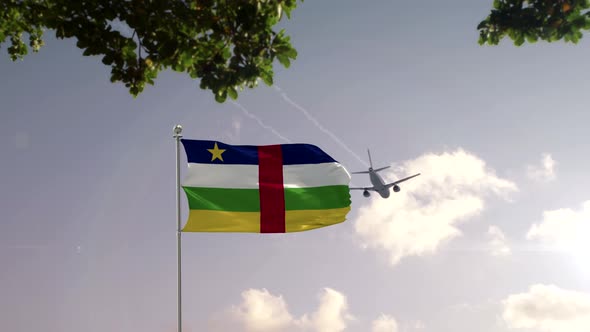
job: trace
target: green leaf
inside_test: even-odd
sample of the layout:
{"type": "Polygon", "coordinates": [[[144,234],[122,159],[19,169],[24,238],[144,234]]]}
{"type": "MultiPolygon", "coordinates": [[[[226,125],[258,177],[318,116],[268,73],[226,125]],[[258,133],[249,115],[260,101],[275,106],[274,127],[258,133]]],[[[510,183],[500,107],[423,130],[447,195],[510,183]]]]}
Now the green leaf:
{"type": "Polygon", "coordinates": [[[288,57],[282,54],[278,54],[277,57],[278,61],[286,68],[289,68],[290,66],[290,61],[288,57]]]}
{"type": "Polygon", "coordinates": [[[271,86],[273,83],[273,77],[272,72],[262,71],[261,70],[260,77],[263,81],[263,82],[269,86],[271,86]]]}
{"type": "Polygon", "coordinates": [[[103,64],[107,65],[111,65],[113,63],[114,59],[112,55],[108,54],[104,56],[102,60],[103,64]]]}
{"type": "Polygon", "coordinates": [[[238,93],[235,87],[230,86],[227,90],[228,90],[228,94],[231,99],[236,100],[238,96],[238,93]]]}
{"type": "Polygon", "coordinates": [[[534,43],[538,40],[538,36],[537,36],[533,34],[526,34],[526,41],[530,43],[534,43]]]}
{"type": "Polygon", "coordinates": [[[219,92],[215,94],[215,100],[219,103],[224,103],[227,98],[227,90],[220,90],[219,92]]]}
{"type": "Polygon", "coordinates": [[[298,54],[296,50],[293,48],[289,48],[283,53],[287,56],[292,59],[296,59],[298,54]]]}

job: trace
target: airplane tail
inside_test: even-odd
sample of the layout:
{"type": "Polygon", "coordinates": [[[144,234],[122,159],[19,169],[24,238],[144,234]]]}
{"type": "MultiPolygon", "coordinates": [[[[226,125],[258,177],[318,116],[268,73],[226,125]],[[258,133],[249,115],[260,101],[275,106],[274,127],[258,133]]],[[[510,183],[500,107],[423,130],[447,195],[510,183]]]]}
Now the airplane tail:
{"type": "Polygon", "coordinates": [[[370,165],[369,171],[365,171],[351,172],[351,174],[369,174],[371,170],[375,172],[378,172],[391,167],[392,166],[387,166],[383,167],[373,170],[372,160],[371,156],[370,151],[371,150],[367,149],[370,165]]]}

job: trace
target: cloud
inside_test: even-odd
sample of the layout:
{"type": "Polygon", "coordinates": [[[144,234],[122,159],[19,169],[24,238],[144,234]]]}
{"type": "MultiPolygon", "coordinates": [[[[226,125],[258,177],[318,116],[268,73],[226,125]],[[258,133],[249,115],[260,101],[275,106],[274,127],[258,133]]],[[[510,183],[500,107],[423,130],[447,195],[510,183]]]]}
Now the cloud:
{"type": "Polygon", "coordinates": [[[549,153],[543,153],[541,160],[541,164],[537,166],[531,165],[527,165],[527,175],[530,179],[541,182],[547,182],[555,180],[556,176],[555,171],[556,162],[549,153]]]}
{"type": "Polygon", "coordinates": [[[238,306],[231,309],[237,319],[243,323],[245,328],[249,331],[279,331],[288,327],[295,322],[288,310],[287,305],[281,296],[275,296],[271,294],[265,289],[260,290],[254,289],[250,289],[242,292],[242,303],[238,306]]]}
{"type": "Polygon", "coordinates": [[[426,327],[426,326],[423,322],[418,320],[419,321],[416,321],[410,326],[414,329],[418,330],[425,329],[426,327]]]}
{"type": "Polygon", "coordinates": [[[568,208],[546,211],[543,212],[543,221],[537,224],[533,224],[527,233],[526,238],[530,240],[537,240],[551,246],[555,246],[558,249],[580,249],[587,246],[588,237],[590,236],[590,200],[583,203],[581,209],[577,211],[568,208]]]}
{"type": "Polygon", "coordinates": [[[241,130],[242,124],[241,120],[238,116],[234,115],[235,116],[232,116],[231,126],[232,127],[225,130],[222,135],[223,139],[227,140],[231,143],[236,143],[240,141],[241,130]]]}
{"type": "Polygon", "coordinates": [[[343,331],[347,326],[347,322],[353,319],[353,316],[349,314],[347,300],[343,294],[329,288],[325,288],[319,298],[320,300],[320,304],[316,312],[312,314],[309,320],[306,315],[301,319],[303,327],[311,327],[312,331],[325,332],[336,332],[343,331]]]}
{"type": "Polygon", "coordinates": [[[232,121],[232,126],[234,130],[235,134],[239,136],[241,128],[241,123],[238,118],[233,118],[232,121]]]}
{"type": "Polygon", "coordinates": [[[511,254],[511,250],[507,243],[505,235],[501,229],[496,226],[492,225],[488,227],[489,247],[490,253],[494,256],[507,256],[511,254]]]}
{"type": "Polygon", "coordinates": [[[232,307],[230,311],[234,319],[240,324],[241,328],[251,332],[300,331],[337,332],[343,331],[347,326],[347,322],[355,318],[349,314],[347,300],[343,294],[330,288],[324,288],[319,296],[319,306],[315,312],[303,315],[300,319],[296,319],[289,311],[286,303],[281,295],[277,296],[270,293],[265,289],[250,289],[242,292],[242,301],[240,305],[232,307]]]}
{"type": "Polygon", "coordinates": [[[384,251],[388,254],[392,265],[397,264],[403,258],[409,256],[420,256],[434,253],[443,243],[461,235],[458,224],[481,214],[485,204],[485,199],[489,194],[507,198],[509,194],[517,190],[517,186],[513,182],[497,177],[493,170],[489,169],[483,160],[461,149],[455,151],[438,154],[425,154],[413,160],[406,161],[392,171],[382,173],[385,179],[392,180],[416,172],[422,172],[421,176],[404,183],[405,189],[388,199],[377,197],[369,199],[360,209],[354,225],[356,234],[365,247],[384,251]]]}
{"type": "Polygon", "coordinates": [[[530,287],[528,292],[510,295],[503,302],[503,318],[510,328],[517,328],[538,329],[539,331],[556,332],[587,332],[590,325],[590,294],[561,289],[552,285],[544,285],[538,284],[530,287]]]}
{"type": "Polygon", "coordinates": [[[397,322],[394,318],[388,315],[382,314],[377,319],[372,322],[372,332],[397,332],[399,331],[397,322]]]}

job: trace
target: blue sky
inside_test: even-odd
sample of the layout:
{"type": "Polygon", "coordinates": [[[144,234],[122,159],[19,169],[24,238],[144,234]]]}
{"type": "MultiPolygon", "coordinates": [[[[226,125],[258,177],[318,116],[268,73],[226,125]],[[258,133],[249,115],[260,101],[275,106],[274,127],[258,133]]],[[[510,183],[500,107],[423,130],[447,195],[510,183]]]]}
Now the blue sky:
{"type": "MultiPolygon", "coordinates": [[[[352,193],[352,210],[346,223],[300,234],[262,236],[255,234],[185,234],[183,238],[184,270],[184,314],[186,331],[437,331],[520,331],[579,332],[590,323],[590,268],[585,257],[590,213],[582,204],[589,199],[587,124],[590,120],[586,102],[589,46],[585,39],[578,45],[542,43],[516,48],[508,40],[496,47],[478,46],[476,25],[489,11],[492,1],[342,1],[303,2],[284,25],[300,55],[290,69],[276,68],[275,86],[244,91],[236,103],[219,104],[191,78],[168,71],[134,100],[121,85],[109,83],[109,70],[96,58],[82,57],[73,40],[55,40],[49,31],[43,50],[13,64],[5,54],[0,64],[0,328],[12,331],[175,331],[176,280],[173,125],[183,124],[185,138],[217,140],[237,144],[269,144],[290,141],[317,144],[353,172],[365,168],[365,149],[371,148],[374,164],[396,166],[384,176],[393,179],[417,171],[423,174],[387,200],[352,193]]],[[[354,175],[353,184],[363,185],[368,179],[354,175]]]]}

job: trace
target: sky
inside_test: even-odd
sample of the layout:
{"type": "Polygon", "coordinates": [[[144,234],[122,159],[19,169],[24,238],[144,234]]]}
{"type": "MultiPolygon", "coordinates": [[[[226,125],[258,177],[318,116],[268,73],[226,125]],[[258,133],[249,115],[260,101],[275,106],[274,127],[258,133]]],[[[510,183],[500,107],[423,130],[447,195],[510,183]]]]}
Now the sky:
{"type": "MultiPolygon", "coordinates": [[[[237,101],[219,104],[189,76],[166,71],[135,100],[122,85],[109,83],[109,70],[98,58],[82,57],[73,40],[56,40],[49,31],[43,50],[13,64],[2,44],[0,64],[0,330],[20,332],[176,331],[176,250],[174,125],[182,124],[184,138],[215,140],[231,144],[277,144],[293,142],[317,144],[352,172],[367,169],[366,149],[371,148],[374,166],[393,166],[382,174],[388,181],[421,172],[388,199],[352,192],[352,209],[345,223],[291,235],[183,233],[183,314],[185,331],[458,332],[586,332],[590,322],[590,244],[590,188],[587,125],[590,121],[587,102],[590,45],[585,38],[579,44],[545,43],[515,47],[507,39],[498,46],[478,46],[476,25],[489,13],[492,0],[406,1],[372,1],[325,0],[300,3],[290,21],[282,22],[300,55],[288,70],[276,65],[275,85],[243,91],[237,101]]],[[[366,175],[353,175],[352,183],[360,187],[369,183],[366,175]]],[[[183,196],[182,219],[189,213],[183,196]]],[[[186,157],[182,155],[182,174],[186,173],[186,157]]]]}

